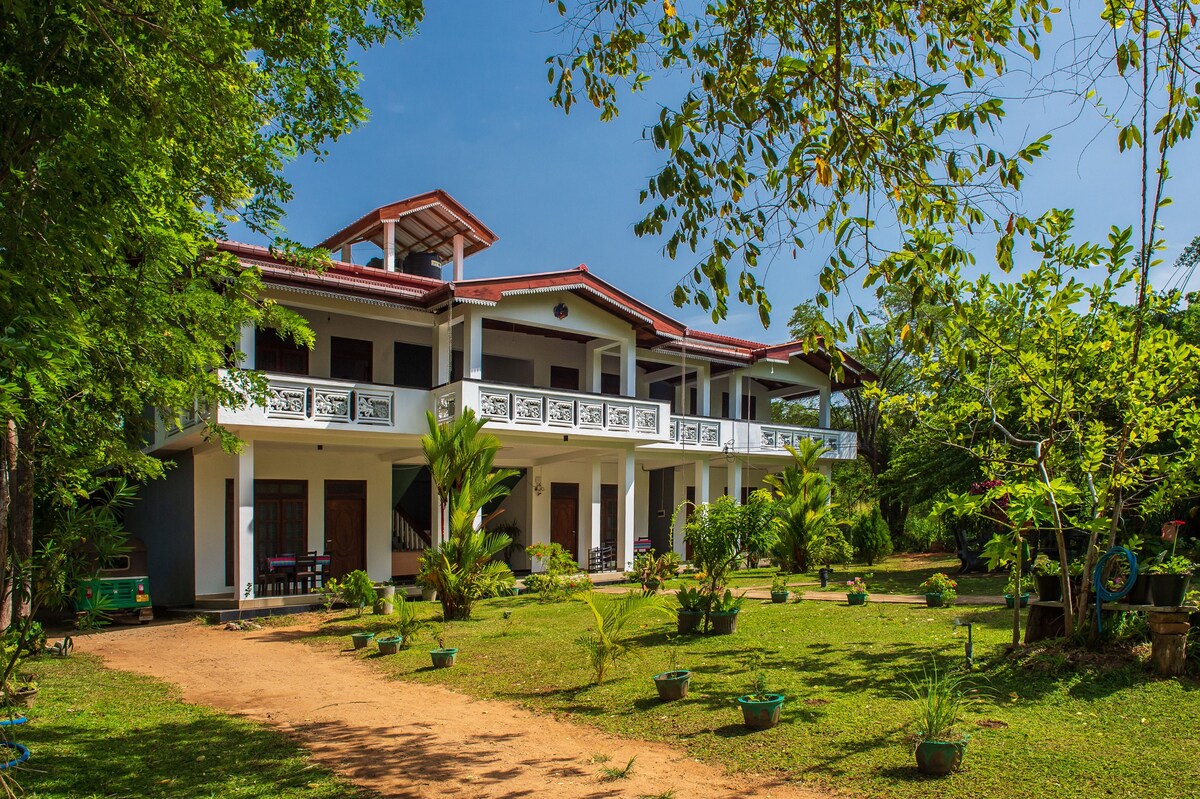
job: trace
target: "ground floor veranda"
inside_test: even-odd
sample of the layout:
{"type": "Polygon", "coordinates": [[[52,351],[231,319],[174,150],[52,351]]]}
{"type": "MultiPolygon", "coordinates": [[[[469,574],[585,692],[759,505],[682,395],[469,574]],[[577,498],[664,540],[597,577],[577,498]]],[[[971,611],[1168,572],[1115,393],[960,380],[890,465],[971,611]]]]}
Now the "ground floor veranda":
{"type": "MultiPolygon", "coordinates": [[[[245,607],[285,603],[288,596],[308,595],[326,579],[361,567],[376,581],[413,579],[422,550],[442,537],[437,500],[416,441],[399,448],[374,442],[338,442],[327,440],[248,439],[239,454],[228,454],[213,445],[190,450],[165,485],[151,485],[148,508],[168,505],[175,509],[174,534],[162,528],[163,512],[142,514],[130,524],[151,549],[151,578],[169,604],[225,602],[245,607]],[[180,518],[177,509],[191,505],[191,519],[180,518]]],[[[686,500],[701,504],[722,493],[740,497],[761,486],[763,476],[788,462],[785,456],[740,456],[685,447],[640,447],[603,442],[527,441],[503,438],[497,465],[519,471],[488,527],[504,526],[515,542],[503,557],[518,572],[540,570],[524,551],[529,544],[557,542],[574,554],[583,569],[618,572],[630,564],[636,551],[649,546],[660,552],[672,549],[687,556],[682,534],[683,516],[674,509],[686,500]]]]}

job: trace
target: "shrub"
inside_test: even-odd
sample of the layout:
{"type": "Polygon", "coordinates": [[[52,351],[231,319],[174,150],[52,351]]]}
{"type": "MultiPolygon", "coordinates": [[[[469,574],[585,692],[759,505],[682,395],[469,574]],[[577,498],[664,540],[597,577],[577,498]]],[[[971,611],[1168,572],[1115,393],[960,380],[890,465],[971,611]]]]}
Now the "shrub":
{"type": "Polygon", "coordinates": [[[377,594],[373,582],[364,570],[354,570],[340,580],[334,579],[327,580],[321,590],[326,610],[330,609],[334,602],[341,602],[348,606],[356,609],[356,616],[361,615],[366,606],[373,605],[377,598],[377,594]]]}
{"type": "Polygon", "coordinates": [[[561,575],[551,575],[547,573],[533,573],[526,577],[524,583],[526,592],[536,595],[539,601],[544,602],[560,601],[566,599],[574,594],[592,589],[591,579],[585,574],[561,575]]]}
{"type": "Polygon", "coordinates": [[[875,561],[892,553],[893,545],[889,528],[880,511],[879,506],[874,506],[867,512],[857,517],[851,530],[851,538],[857,557],[868,565],[874,565],[875,561]]]}
{"type": "Polygon", "coordinates": [[[772,581],[770,589],[771,593],[780,593],[789,591],[787,575],[781,572],[775,575],[772,581]]]}
{"type": "Polygon", "coordinates": [[[813,535],[808,544],[808,553],[812,563],[828,567],[835,563],[846,563],[853,557],[854,549],[838,527],[830,525],[813,535]]]}
{"type": "Polygon", "coordinates": [[[574,557],[558,543],[549,544],[535,544],[526,547],[526,553],[530,558],[542,561],[545,575],[556,576],[571,575],[581,571],[574,557]]]}
{"type": "Polygon", "coordinates": [[[928,594],[940,594],[945,605],[952,605],[956,597],[957,582],[944,573],[935,573],[925,580],[920,587],[921,591],[928,594]]]}
{"type": "Polygon", "coordinates": [[[676,576],[681,560],[678,554],[673,551],[669,551],[660,556],[656,556],[653,549],[635,557],[632,570],[626,573],[627,578],[640,584],[647,593],[654,593],[667,580],[676,576]]]}

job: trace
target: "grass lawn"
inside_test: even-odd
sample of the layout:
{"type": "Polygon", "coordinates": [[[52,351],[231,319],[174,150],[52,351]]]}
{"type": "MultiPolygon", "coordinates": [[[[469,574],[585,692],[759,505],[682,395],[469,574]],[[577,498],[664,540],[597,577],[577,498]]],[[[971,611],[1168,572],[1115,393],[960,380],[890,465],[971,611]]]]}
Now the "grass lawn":
{"type": "Polygon", "coordinates": [[[217,797],[224,799],[335,799],[372,796],[308,760],[305,751],[282,735],[255,724],[182,702],[175,689],[161,682],[104,668],[98,659],[80,654],[65,660],[45,658],[28,662],[24,670],[37,675],[40,689],[36,707],[29,712],[30,723],[17,729],[10,737],[30,747],[32,758],[15,774],[25,796],[41,799],[107,797],[194,799],[217,797]]]}
{"type": "MultiPolygon", "coordinates": [[[[1153,679],[1135,662],[1072,662],[1050,651],[1021,666],[1001,657],[1012,617],[1002,610],[961,608],[942,610],[879,604],[856,608],[830,603],[746,603],[734,637],[687,637],[682,643],[681,661],[694,672],[690,697],[667,706],[658,702],[650,676],[667,668],[669,620],[643,616],[630,654],[603,686],[593,687],[575,639],[589,622],[590,612],[579,602],[544,605],[529,596],[485,601],[477,607],[477,620],[449,625],[447,645],[460,648],[458,666],[443,671],[430,668],[428,639],[395,656],[361,655],[394,678],[440,683],[473,695],[514,701],[541,712],[563,714],[616,733],[681,745],[693,756],[732,767],[779,774],[805,783],[872,797],[1047,799],[1073,797],[1200,796],[1199,692],[1197,682],[1153,679]],[[976,622],[977,683],[986,696],[963,727],[972,736],[963,772],[939,780],[922,779],[916,774],[908,728],[911,707],[901,694],[904,675],[913,675],[936,654],[944,666],[961,663],[965,633],[951,625],[955,618],[976,622]],[[766,652],[770,688],[787,694],[781,726],[768,731],[746,732],[732,698],[748,690],[747,654],[757,647],[766,652]]],[[[368,615],[356,620],[343,614],[325,621],[310,643],[345,650],[350,630],[385,630],[386,619],[368,615]]],[[[663,790],[671,788],[670,773],[661,775],[663,790]]],[[[439,608],[431,602],[424,610],[433,615],[439,608]]]]}
{"type": "MultiPolygon", "coordinates": [[[[961,563],[952,553],[917,553],[891,556],[872,566],[853,564],[835,566],[827,591],[844,592],[845,582],[857,576],[868,577],[869,590],[874,593],[907,594],[921,593],[919,585],[935,572],[946,572],[959,583],[958,594],[1000,596],[1007,580],[1007,573],[956,575],[961,563]]],[[[773,568],[744,569],[734,573],[730,586],[736,591],[740,589],[769,587],[779,569],[773,568]]],[[[792,585],[819,582],[819,576],[815,573],[789,576],[789,581],[792,585]]],[[[678,581],[670,581],[668,587],[674,588],[684,584],[695,585],[695,580],[682,579],[678,581]]],[[[797,590],[822,590],[815,585],[806,585],[797,590]]]]}

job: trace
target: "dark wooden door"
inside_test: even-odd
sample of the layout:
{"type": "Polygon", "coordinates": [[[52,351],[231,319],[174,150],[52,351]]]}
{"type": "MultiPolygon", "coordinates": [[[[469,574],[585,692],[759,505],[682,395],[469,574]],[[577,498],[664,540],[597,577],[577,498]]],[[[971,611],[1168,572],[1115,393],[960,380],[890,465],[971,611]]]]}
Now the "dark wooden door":
{"type": "Polygon", "coordinates": [[[339,578],[352,571],[366,568],[366,481],[325,481],[325,554],[330,556],[329,576],[339,578]]]}
{"type": "Polygon", "coordinates": [[[578,484],[551,483],[551,542],[559,544],[578,560],[578,547],[579,489],[578,484]]]}
{"type": "Polygon", "coordinates": [[[601,510],[600,514],[601,546],[611,546],[615,549],[617,543],[619,524],[619,512],[618,487],[614,484],[601,484],[601,510]]]}

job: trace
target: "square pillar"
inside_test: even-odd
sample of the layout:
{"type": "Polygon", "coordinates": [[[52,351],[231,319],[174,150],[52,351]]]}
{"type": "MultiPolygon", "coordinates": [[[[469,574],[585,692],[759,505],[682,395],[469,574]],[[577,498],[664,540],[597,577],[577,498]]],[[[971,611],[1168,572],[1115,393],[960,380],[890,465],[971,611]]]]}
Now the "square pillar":
{"type": "Polygon", "coordinates": [[[705,457],[700,460],[696,461],[694,465],[695,473],[695,489],[696,505],[703,505],[708,504],[710,500],[710,473],[709,462],[705,457]]]}
{"type": "Polygon", "coordinates": [[[619,569],[631,568],[634,554],[636,498],[635,489],[636,466],[633,450],[629,449],[617,454],[619,521],[617,548],[617,564],[619,569]]]}
{"type": "Polygon", "coordinates": [[[634,340],[620,341],[619,349],[620,371],[620,392],[622,396],[633,397],[636,389],[636,368],[635,345],[634,340]]]}
{"type": "Polygon", "coordinates": [[[352,245],[348,243],[342,245],[340,252],[340,261],[347,263],[352,263],[352,245]]]}
{"type": "Polygon", "coordinates": [[[482,315],[472,308],[467,308],[463,333],[463,362],[464,378],[474,380],[482,380],[482,346],[483,342],[482,325],[482,315]]]}
{"type": "Polygon", "coordinates": [[[580,540],[579,563],[580,567],[586,569],[588,565],[588,554],[591,549],[598,548],[601,544],[601,464],[598,456],[593,456],[590,466],[590,479],[587,485],[588,492],[585,496],[588,503],[584,512],[584,523],[580,540]]]}
{"type": "Polygon", "coordinates": [[[395,220],[388,220],[383,223],[384,249],[384,263],[386,271],[391,272],[396,272],[395,233],[395,220]]]}
{"type": "Polygon", "coordinates": [[[826,387],[819,390],[819,407],[818,411],[819,417],[818,423],[820,428],[829,428],[831,425],[831,393],[830,388],[826,387]]]}
{"type": "Polygon", "coordinates": [[[603,352],[609,345],[598,340],[594,339],[585,344],[585,365],[582,390],[589,393],[599,394],[601,390],[602,378],[602,362],[603,352]]]}
{"type": "Polygon", "coordinates": [[[711,382],[711,365],[706,362],[702,362],[697,366],[696,375],[697,405],[692,411],[700,416],[710,416],[711,382]]]}
{"type": "Polygon", "coordinates": [[[239,348],[242,354],[242,358],[238,361],[238,367],[242,369],[254,369],[256,361],[256,329],[254,324],[250,323],[242,324],[240,331],[239,348]]]}
{"type": "Polygon", "coordinates": [[[237,467],[235,481],[234,578],[233,588],[235,600],[256,598],[254,551],[254,441],[245,441],[237,457],[237,467]]]}
{"type": "Polygon", "coordinates": [[[464,236],[461,234],[455,234],[452,239],[453,255],[453,280],[457,282],[463,280],[464,274],[464,236]]]}
{"type": "Polygon", "coordinates": [[[729,378],[730,412],[728,417],[739,421],[742,417],[743,382],[740,370],[736,370],[730,373],[729,378]]]}
{"type": "Polygon", "coordinates": [[[742,464],[735,458],[732,462],[728,462],[727,467],[727,489],[730,496],[736,501],[740,502],[741,498],[743,485],[742,464]]]}
{"type": "Polygon", "coordinates": [[[684,467],[677,466],[672,468],[673,476],[673,495],[675,499],[675,508],[671,510],[674,515],[674,524],[672,530],[673,549],[682,559],[686,557],[686,544],[684,538],[684,526],[686,517],[691,510],[680,507],[686,502],[686,481],[684,477],[684,467]]]}
{"type": "Polygon", "coordinates": [[[433,373],[431,377],[434,386],[441,386],[450,383],[452,350],[451,337],[451,325],[448,320],[436,323],[433,330],[432,352],[433,360],[433,373]]]}
{"type": "Polygon", "coordinates": [[[430,537],[431,543],[435,547],[442,543],[448,536],[448,514],[443,512],[438,492],[436,486],[431,486],[431,511],[430,515],[431,523],[430,537]]]}

